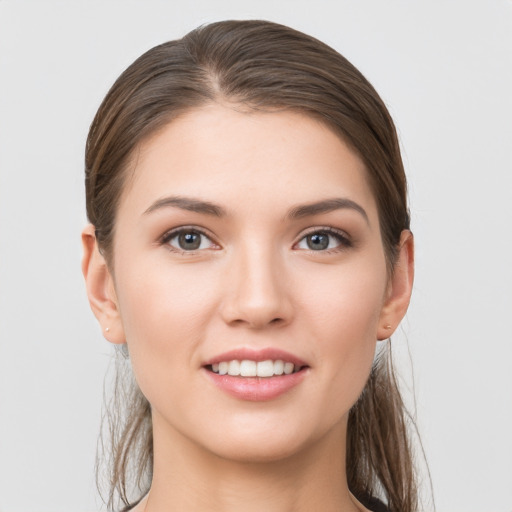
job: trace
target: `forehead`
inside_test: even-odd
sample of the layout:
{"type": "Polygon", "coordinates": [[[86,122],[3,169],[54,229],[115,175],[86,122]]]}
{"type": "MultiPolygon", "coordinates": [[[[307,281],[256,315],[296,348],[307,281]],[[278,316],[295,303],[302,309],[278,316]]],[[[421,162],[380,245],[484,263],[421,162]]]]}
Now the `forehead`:
{"type": "Polygon", "coordinates": [[[159,197],[168,194],[181,194],[224,203],[244,203],[245,207],[255,210],[264,205],[267,210],[275,205],[285,208],[295,203],[303,203],[339,194],[364,203],[366,208],[375,209],[375,204],[363,162],[336,133],[318,120],[304,114],[291,111],[269,112],[238,110],[232,106],[211,104],[204,107],[190,111],[173,120],[141,144],[132,162],[132,175],[124,190],[121,205],[128,203],[131,209],[142,210],[159,197]]]}

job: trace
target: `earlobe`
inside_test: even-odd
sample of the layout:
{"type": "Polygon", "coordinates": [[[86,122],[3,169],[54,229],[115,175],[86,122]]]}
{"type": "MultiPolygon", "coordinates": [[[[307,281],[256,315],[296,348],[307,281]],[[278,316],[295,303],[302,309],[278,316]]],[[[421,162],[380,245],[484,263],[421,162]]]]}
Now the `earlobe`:
{"type": "Polygon", "coordinates": [[[99,250],[95,234],[95,229],[93,225],[89,225],[82,231],[82,243],[83,247],[82,270],[86,284],[87,293],[90,305],[93,312],[101,326],[104,337],[109,341],[116,344],[125,343],[125,338],[120,315],[112,276],[104,257],[99,250]]]}
{"type": "Polygon", "coordinates": [[[404,230],[401,235],[399,246],[399,251],[396,262],[393,269],[383,307],[381,312],[379,326],[377,334],[377,340],[383,340],[389,338],[396,329],[405,315],[409,305],[412,290],[414,275],[414,241],[412,233],[408,230],[404,230]]]}

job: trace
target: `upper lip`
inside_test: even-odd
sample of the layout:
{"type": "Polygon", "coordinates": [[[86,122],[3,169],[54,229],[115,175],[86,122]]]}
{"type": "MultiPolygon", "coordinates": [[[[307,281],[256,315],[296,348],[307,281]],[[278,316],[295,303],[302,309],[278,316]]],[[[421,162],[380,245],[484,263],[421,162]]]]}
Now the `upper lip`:
{"type": "Polygon", "coordinates": [[[291,353],[275,348],[256,349],[242,348],[237,348],[215,356],[205,362],[203,366],[207,366],[220,363],[220,362],[236,360],[249,360],[258,362],[262,361],[271,360],[275,361],[280,360],[293,363],[297,367],[301,367],[308,366],[306,362],[291,353]]]}

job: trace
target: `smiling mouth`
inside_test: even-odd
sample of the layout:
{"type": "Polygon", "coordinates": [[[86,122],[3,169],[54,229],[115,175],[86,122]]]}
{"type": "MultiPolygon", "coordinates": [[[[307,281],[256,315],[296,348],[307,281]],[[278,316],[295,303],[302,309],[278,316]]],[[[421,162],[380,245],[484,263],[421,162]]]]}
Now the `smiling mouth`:
{"type": "Polygon", "coordinates": [[[206,369],[218,375],[227,375],[235,377],[251,377],[270,378],[275,376],[290,375],[298,372],[307,367],[293,364],[295,363],[279,360],[274,360],[256,361],[244,359],[245,360],[236,360],[224,361],[206,366],[206,369]]]}

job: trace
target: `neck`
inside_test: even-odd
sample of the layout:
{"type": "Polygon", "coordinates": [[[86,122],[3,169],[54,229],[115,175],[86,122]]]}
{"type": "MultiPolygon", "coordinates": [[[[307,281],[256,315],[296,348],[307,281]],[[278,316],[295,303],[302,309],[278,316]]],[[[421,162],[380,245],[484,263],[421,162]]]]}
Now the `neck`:
{"type": "Polygon", "coordinates": [[[158,419],[154,417],[154,466],[152,486],[148,498],[142,505],[145,512],[178,511],[197,512],[206,510],[214,512],[253,512],[264,510],[268,512],[310,512],[316,510],[327,512],[353,512],[360,510],[348,490],[345,468],[346,421],[338,425],[322,438],[311,443],[305,448],[290,456],[263,462],[249,462],[222,458],[198,446],[179,433],[160,429],[158,419]]]}

